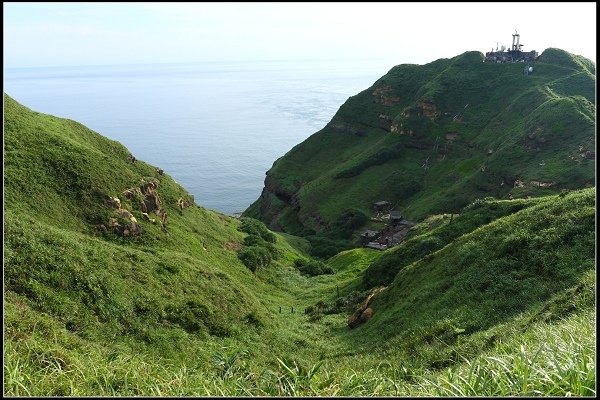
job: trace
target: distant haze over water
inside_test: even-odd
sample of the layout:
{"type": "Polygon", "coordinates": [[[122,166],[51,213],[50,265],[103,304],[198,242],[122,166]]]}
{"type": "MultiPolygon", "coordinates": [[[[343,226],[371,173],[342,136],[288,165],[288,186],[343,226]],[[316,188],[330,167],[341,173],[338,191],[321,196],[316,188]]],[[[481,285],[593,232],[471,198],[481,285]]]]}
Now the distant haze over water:
{"type": "Polygon", "coordinates": [[[20,68],[4,70],[4,91],[22,104],[36,111],[75,120],[95,131],[126,146],[135,157],[161,168],[193,195],[199,205],[228,214],[244,211],[260,195],[266,172],[275,160],[312,134],[324,127],[347,98],[369,87],[394,66],[380,61],[283,61],[279,62],[202,63],[82,67],[20,68]]]}

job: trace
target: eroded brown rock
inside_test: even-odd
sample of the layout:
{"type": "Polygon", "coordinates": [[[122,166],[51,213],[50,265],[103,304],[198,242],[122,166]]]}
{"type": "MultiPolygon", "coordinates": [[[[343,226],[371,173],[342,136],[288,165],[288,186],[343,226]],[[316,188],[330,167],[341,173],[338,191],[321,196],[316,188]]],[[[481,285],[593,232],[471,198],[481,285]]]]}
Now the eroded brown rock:
{"type": "Polygon", "coordinates": [[[375,98],[374,101],[381,104],[386,105],[393,105],[399,103],[399,97],[394,95],[394,91],[392,87],[386,84],[381,84],[374,89],[372,94],[375,98]]]}
{"type": "Polygon", "coordinates": [[[421,108],[422,112],[423,115],[433,120],[434,119],[439,115],[438,110],[437,112],[436,106],[432,101],[426,100],[419,100],[417,103],[418,107],[421,108]]]}
{"type": "Polygon", "coordinates": [[[386,287],[381,287],[373,290],[369,295],[357,309],[348,319],[348,325],[351,329],[362,324],[372,318],[374,310],[369,306],[374,297],[383,291],[386,287]]]}

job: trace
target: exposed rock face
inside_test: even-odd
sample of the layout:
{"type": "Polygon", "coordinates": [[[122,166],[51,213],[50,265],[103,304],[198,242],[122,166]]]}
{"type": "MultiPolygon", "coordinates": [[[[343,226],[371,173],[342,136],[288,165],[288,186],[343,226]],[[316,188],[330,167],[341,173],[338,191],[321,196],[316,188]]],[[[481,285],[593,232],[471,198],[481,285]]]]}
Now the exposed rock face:
{"type": "Polygon", "coordinates": [[[410,129],[406,130],[403,125],[402,123],[395,122],[391,124],[390,131],[392,133],[397,133],[401,135],[407,134],[412,137],[414,133],[412,129],[410,129]]]}
{"type": "Polygon", "coordinates": [[[372,318],[374,311],[369,305],[374,297],[386,289],[384,287],[380,287],[373,290],[371,293],[354,313],[349,317],[348,321],[348,325],[351,329],[362,324],[372,318]]]}
{"type": "Polygon", "coordinates": [[[389,132],[391,131],[391,127],[394,118],[392,116],[385,114],[379,114],[378,117],[380,123],[379,127],[389,132]]]}
{"type": "Polygon", "coordinates": [[[129,219],[133,217],[133,216],[128,210],[124,209],[117,209],[116,212],[117,216],[124,219],[129,219]]]}
{"type": "Polygon", "coordinates": [[[373,313],[373,309],[369,307],[368,306],[362,313],[359,318],[359,324],[361,324],[367,321],[372,317],[373,313]]]}
{"type": "Polygon", "coordinates": [[[399,97],[393,95],[394,91],[392,87],[386,84],[381,84],[375,88],[372,94],[376,103],[380,103],[387,106],[393,105],[399,103],[399,97]]]}
{"type": "Polygon", "coordinates": [[[147,193],[145,198],[143,202],[143,206],[142,208],[146,210],[145,212],[149,213],[154,211],[160,208],[160,204],[159,199],[157,193],[151,192],[153,193],[147,193]]]}
{"type": "Polygon", "coordinates": [[[135,187],[127,189],[121,194],[126,198],[130,200],[135,200],[136,198],[140,201],[140,205],[142,212],[149,213],[154,211],[160,208],[160,201],[156,190],[158,186],[159,182],[156,181],[144,182],[138,187],[135,187]]]}
{"type": "Polygon", "coordinates": [[[119,198],[117,197],[110,197],[110,200],[113,206],[118,209],[119,208],[121,207],[121,203],[119,198]]]}
{"type": "MultiPolygon", "coordinates": [[[[155,179],[148,182],[144,181],[138,187],[134,187],[127,189],[122,192],[122,196],[131,201],[133,205],[138,205],[142,213],[142,218],[156,224],[157,220],[149,216],[149,212],[155,212],[164,229],[166,225],[166,211],[160,209],[160,201],[156,190],[159,184],[158,180],[155,179]]],[[[129,210],[121,207],[121,203],[118,197],[110,197],[110,202],[112,206],[116,208],[114,213],[115,217],[110,218],[108,225],[117,234],[121,236],[138,236],[142,234],[142,230],[137,220],[129,210]]]]}
{"type": "Polygon", "coordinates": [[[113,230],[117,234],[121,236],[137,236],[141,235],[142,231],[140,227],[136,218],[128,210],[119,208],[115,212],[116,218],[110,218],[109,225],[113,230]]]}
{"type": "Polygon", "coordinates": [[[422,114],[432,120],[436,118],[439,114],[434,103],[428,100],[419,100],[417,103],[418,107],[422,109],[422,114]]]}
{"type": "Polygon", "coordinates": [[[154,181],[149,181],[151,182],[143,182],[140,187],[142,194],[145,194],[153,192],[157,189],[158,185],[158,182],[154,181]]]}

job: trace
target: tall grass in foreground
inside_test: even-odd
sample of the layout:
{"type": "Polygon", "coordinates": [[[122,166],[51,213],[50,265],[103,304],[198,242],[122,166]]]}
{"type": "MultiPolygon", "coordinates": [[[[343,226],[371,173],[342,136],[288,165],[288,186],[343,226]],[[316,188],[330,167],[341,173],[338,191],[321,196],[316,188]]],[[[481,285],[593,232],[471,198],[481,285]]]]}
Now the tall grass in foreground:
{"type": "Polygon", "coordinates": [[[595,396],[595,322],[593,313],[589,311],[554,323],[537,323],[524,333],[508,337],[498,343],[487,353],[437,372],[410,370],[398,363],[386,361],[373,368],[356,359],[353,368],[341,367],[323,360],[307,366],[293,360],[278,359],[269,365],[254,365],[246,352],[223,350],[214,354],[212,365],[194,366],[177,365],[142,355],[115,354],[106,362],[99,362],[107,356],[99,349],[94,348],[84,355],[78,351],[58,348],[50,348],[35,340],[14,342],[6,341],[4,349],[4,394],[10,396],[71,395],[228,396],[387,396],[512,396],[516,395],[543,396],[595,396]]]}
{"type": "Polygon", "coordinates": [[[463,364],[432,377],[425,377],[419,382],[417,391],[423,394],[447,396],[504,396],[508,395],[581,396],[596,396],[595,343],[595,322],[592,316],[565,320],[559,325],[538,325],[518,340],[522,343],[515,348],[518,342],[513,340],[500,348],[497,354],[478,357],[474,360],[466,360],[463,364]]]}

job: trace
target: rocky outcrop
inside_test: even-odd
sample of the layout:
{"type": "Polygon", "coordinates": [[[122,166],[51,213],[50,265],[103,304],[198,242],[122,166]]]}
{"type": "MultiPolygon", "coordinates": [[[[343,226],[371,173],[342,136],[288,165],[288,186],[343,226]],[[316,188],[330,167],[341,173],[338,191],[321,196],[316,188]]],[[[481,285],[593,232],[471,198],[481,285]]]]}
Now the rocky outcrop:
{"type": "Polygon", "coordinates": [[[380,114],[378,115],[379,123],[380,121],[379,127],[389,132],[391,131],[391,126],[393,121],[393,117],[389,115],[385,114],[380,114]]]}
{"type": "Polygon", "coordinates": [[[417,106],[421,109],[422,115],[431,119],[432,120],[434,120],[439,114],[436,108],[436,106],[432,101],[426,100],[420,100],[417,102],[417,106]]]}
{"type": "Polygon", "coordinates": [[[373,90],[372,94],[375,102],[388,106],[398,104],[400,100],[399,97],[394,95],[394,91],[392,87],[386,84],[380,84],[373,90]]]}
{"type": "Polygon", "coordinates": [[[109,227],[111,227],[115,233],[119,235],[124,237],[131,236],[140,236],[142,232],[141,228],[137,220],[131,212],[125,209],[119,208],[115,212],[116,217],[110,218],[109,223],[109,227]]]}
{"type": "Polygon", "coordinates": [[[147,193],[145,198],[141,204],[142,211],[148,213],[153,212],[158,209],[160,208],[160,202],[158,196],[158,194],[154,192],[150,192],[152,193],[147,193]]]}
{"type": "Polygon", "coordinates": [[[373,317],[374,311],[369,305],[370,305],[374,297],[387,288],[381,287],[373,290],[363,302],[349,318],[348,321],[348,326],[352,329],[364,323],[373,317]]]}
{"type": "MultiPolygon", "coordinates": [[[[161,207],[157,189],[160,182],[156,179],[152,179],[148,181],[143,180],[139,186],[126,189],[121,193],[122,197],[129,201],[127,207],[140,208],[142,219],[155,223],[160,222],[164,231],[166,230],[167,220],[167,212],[161,207]],[[155,212],[157,218],[151,218],[149,214],[155,212]]],[[[114,214],[109,220],[107,225],[116,234],[124,237],[131,236],[139,236],[143,233],[141,227],[137,220],[132,213],[121,205],[121,200],[117,196],[108,198],[109,204],[115,208],[114,214]]],[[[99,227],[104,233],[108,230],[106,226],[102,225],[99,227]]],[[[180,203],[184,205],[189,204],[182,199],[180,203]]],[[[189,202],[193,205],[193,199],[189,202]]]]}
{"type": "Polygon", "coordinates": [[[395,122],[391,124],[390,131],[392,133],[397,133],[401,135],[407,134],[407,135],[412,137],[414,133],[412,129],[405,129],[402,123],[395,122]]]}

